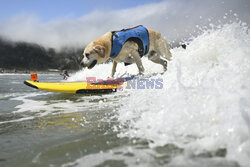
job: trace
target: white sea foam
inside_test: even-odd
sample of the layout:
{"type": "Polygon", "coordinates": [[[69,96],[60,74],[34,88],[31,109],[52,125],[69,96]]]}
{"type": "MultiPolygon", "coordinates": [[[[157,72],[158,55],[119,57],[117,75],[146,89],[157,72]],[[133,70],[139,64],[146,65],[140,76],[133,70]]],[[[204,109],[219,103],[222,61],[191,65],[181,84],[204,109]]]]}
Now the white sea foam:
{"type": "MultiPolygon", "coordinates": [[[[207,30],[192,41],[188,46],[186,50],[179,48],[172,49],[173,59],[169,64],[168,70],[162,77],[164,80],[164,88],[161,90],[137,90],[129,91],[127,98],[121,98],[120,103],[122,107],[117,112],[117,118],[124,127],[119,135],[120,137],[141,138],[150,141],[150,147],[163,146],[170,143],[177,145],[185,150],[183,157],[177,157],[172,161],[172,165],[180,165],[180,159],[189,159],[189,154],[196,155],[207,152],[213,152],[224,147],[227,150],[226,159],[230,161],[234,161],[246,167],[250,162],[250,100],[250,38],[248,26],[240,23],[231,23],[223,26],[207,30]]],[[[106,78],[111,70],[111,64],[102,64],[90,70],[80,71],[69,80],[76,80],[85,79],[86,76],[91,76],[99,78],[106,78]]],[[[161,66],[152,63],[143,57],[143,64],[146,70],[146,73],[161,72],[161,66]]],[[[126,73],[136,74],[138,71],[136,65],[126,66],[118,65],[117,76],[126,73]]],[[[190,164],[195,164],[190,160],[190,164]]]]}
{"type": "Polygon", "coordinates": [[[23,103],[19,105],[15,106],[16,110],[12,112],[15,113],[19,113],[29,111],[35,112],[39,112],[41,110],[46,108],[45,104],[47,103],[44,101],[36,101],[28,98],[36,97],[36,96],[48,94],[49,93],[28,93],[30,94],[15,97],[10,100],[15,100],[20,101],[23,103]]]}
{"type": "Polygon", "coordinates": [[[26,117],[18,119],[11,120],[7,121],[4,121],[0,122],[0,125],[3,124],[16,122],[20,122],[34,119],[34,117],[30,116],[32,117],[26,117]]]}
{"type": "MultiPolygon", "coordinates": [[[[38,96],[56,96],[56,94],[47,92],[37,92],[35,93],[28,93],[24,95],[25,94],[16,93],[8,96],[5,98],[10,98],[10,100],[20,101],[22,103],[18,105],[17,105],[13,111],[14,114],[20,114],[24,117],[23,118],[13,119],[14,120],[4,121],[0,122],[0,124],[2,124],[14,122],[20,122],[34,119],[38,117],[43,117],[49,115],[55,115],[72,113],[79,112],[86,112],[94,108],[100,109],[109,106],[116,106],[118,105],[113,102],[115,101],[107,101],[103,99],[113,99],[112,95],[94,96],[79,96],[77,100],[71,100],[61,99],[47,100],[47,98],[46,97],[43,101],[42,99],[36,100],[35,98],[38,96]],[[32,114],[32,116],[29,115],[32,114]],[[102,101],[104,100],[105,102],[102,101]],[[95,102],[92,101],[97,101],[95,102]]],[[[1,101],[1,96],[0,99],[1,101]]]]}
{"type": "MultiPolygon", "coordinates": [[[[235,162],[243,166],[248,166],[250,157],[250,76],[250,38],[248,26],[240,23],[231,23],[216,28],[214,27],[210,30],[206,30],[189,44],[186,50],[179,48],[172,49],[173,59],[169,64],[167,72],[161,76],[164,80],[164,88],[160,90],[139,90],[125,91],[129,94],[124,98],[121,98],[120,103],[121,108],[116,111],[118,121],[124,128],[118,127],[123,131],[119,133],[119,137],[140,138],[150,141],[150,147],[163,146],[167,144],[174,144],[184,149],[185,154],[173,158],[170,164],[174,166],[179,165],[197,165],[219,160],[215,158],[208,161],[195,161],[194,156],[209,152],[214,152],[219,149],[226,149],[226,157],[222,163],[235,162]]],[[[87,76],[91,76],[99,78],[106,78],[111,70],[111,64],[104,64],[96,67],[91,70],[80,71],[70,78],[71,81],[76,80],[84,80],[87,76]]],[[[162,67],[151,62],[143,57],[143,64],[146,70],[146,74],[162,71],[162,67]]],[[[119,64],[118,67],[116,77],[125,73],[136,74],[138,71],[136,65],[124,66],[119,64]]],[[[76,161],[76,164],[85,164],[89,157],[85,157],[76,161]]],[[[106,158],[102,159],[104,161],[110,154],[104,154],[106,158]]],[[[116,126],[113,131],[117,131],[116,126]]]]}
{"type": "MultiPolygon", "coordinates": [[[[219,29],[206,31],[191,42],[187,49],[176,48],[172,50],[173,59],[169,65],[168,70],[163,76],[164,82],[164,89],[159,91],[151,90],[138,90],[130,91],[130,96],[120,101],[125,106],[118,111],[118,120],[125,127],[119,136],[132,138],[136,137],[146,139],[151,142],[150,147],[161,146],[172,143],[184,149],[186,153],[185,156],[192,154],[197,155],[206,152],[212,152],[224,147],[227,151],[226,159],[234,161],[246,167],[250,162],[250,100],[250,36],[248,32],[247,27],[239,23],[226,24],[219,29]]],[[[173,162],[179,163],[179,160],[173,162]]]]}
{"type": "MultiPolygon", "coordinates": [[[[112,150],[106,151],[101,151],[98,153],[88,155],[84,157],[80,158],[73,162],[67,163],[62,165],[62,167],[68,167],[73,166],[78,167],[85,166],[90,166],[92,167],[105,164],[106,161],[120,161],[123,165],[123,163],[130,166],[135,166],[142,167],[155,166],[154,161],[152,157],[150,157],[150,154],[156,154],[153,150],[149,149],[143,151],[139,149],[131,147],[132,146],[125,146],[127,147],[122,147],[116,148],[112,150]]],[[[121,165],[116,165],[119,166],[121,165]]]]}

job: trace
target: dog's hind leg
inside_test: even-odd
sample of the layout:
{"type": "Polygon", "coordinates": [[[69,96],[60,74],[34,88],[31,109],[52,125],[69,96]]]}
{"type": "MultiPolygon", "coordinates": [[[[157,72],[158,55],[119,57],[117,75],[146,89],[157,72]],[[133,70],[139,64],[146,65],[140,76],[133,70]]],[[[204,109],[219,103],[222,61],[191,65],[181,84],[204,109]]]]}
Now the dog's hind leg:
{"type": "Polygon", "coordinates": [[[155,63],[160,64],[163,66],[164,70],[164,73],[167,69],[167,61],[161,58],[160,56],[156,51],[152,50],[152,52],[151,50],[148,56],[148,59],[155,63]]]}

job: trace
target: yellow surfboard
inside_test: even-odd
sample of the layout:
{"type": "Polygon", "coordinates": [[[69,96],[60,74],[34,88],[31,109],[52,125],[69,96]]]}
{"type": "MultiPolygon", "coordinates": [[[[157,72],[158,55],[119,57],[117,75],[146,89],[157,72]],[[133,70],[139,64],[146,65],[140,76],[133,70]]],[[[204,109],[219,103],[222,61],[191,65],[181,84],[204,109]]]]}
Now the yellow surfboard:
{"type": "Polygon", "coordinates": [[[85,82],[38,82],[27,80],[23,82],[28,86],[41,90],[52,92],[67,93],[74,93],[72,94],[81,93],[93,94],[98,93],[109,93],[116,92],[119,87],[119,84],[97,84],[85,82]]]}

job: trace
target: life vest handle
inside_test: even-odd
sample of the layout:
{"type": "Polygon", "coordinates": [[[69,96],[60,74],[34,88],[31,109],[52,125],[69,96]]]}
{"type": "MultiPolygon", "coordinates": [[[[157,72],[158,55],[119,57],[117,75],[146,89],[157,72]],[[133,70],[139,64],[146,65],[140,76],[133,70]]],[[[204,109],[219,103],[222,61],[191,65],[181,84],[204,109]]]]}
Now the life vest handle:
{"type": "Polygon", "coordinates": [[[38,77],[37,79],[37,73],[31,73],[31,80],[35,82],[37,82],[38,77]]]}

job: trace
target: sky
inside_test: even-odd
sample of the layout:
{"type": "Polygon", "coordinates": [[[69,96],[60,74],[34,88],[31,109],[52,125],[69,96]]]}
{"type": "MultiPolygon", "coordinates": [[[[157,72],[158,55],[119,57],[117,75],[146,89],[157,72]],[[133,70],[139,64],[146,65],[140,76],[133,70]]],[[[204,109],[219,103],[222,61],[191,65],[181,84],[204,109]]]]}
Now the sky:
{"type": "Polygon", "coordinates": [[[134,7],[145,4],[162,1],[160,0],[0,0],[1,5],[0,8],[0,21],[8,18],[14,16],[21,14],[31,14],[36,15],[44,22],[50,21],[55,19],[64,18],[77,18],[89,13],[93,11],[102,10],[117,10],[129,8],[134,7]]]}
{"type": "Polygon", "coordinates": [[[127,28],[142,24],[148,28],[160,31],[168,42],[174,42],[186,39],[193,36],[197,35],[200,26],[215,24],[223,24],[230,22],[242,20],[250,26],[250,0],[102,0],[12,0],[0,0],[0,36],[11,41],[22,41],[38,43],[46,47],[60,49],[65,46],[76,47],[82,47],[103,34],[109,31],[127,28]]]}

